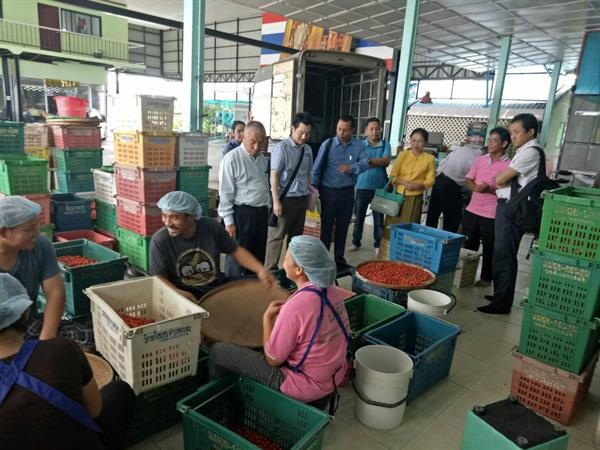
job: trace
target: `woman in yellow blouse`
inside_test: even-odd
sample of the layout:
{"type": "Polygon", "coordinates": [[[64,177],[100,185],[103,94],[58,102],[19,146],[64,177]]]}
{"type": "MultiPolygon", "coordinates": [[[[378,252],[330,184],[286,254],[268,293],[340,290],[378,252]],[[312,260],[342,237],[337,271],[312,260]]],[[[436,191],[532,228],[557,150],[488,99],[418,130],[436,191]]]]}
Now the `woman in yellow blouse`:
{"type": "Polygon", "coordinates": [[[399,153],[395,161],[390,174],[398,193],[404,194],[405,198],[399,216],[386,216],[385,223],[386,228],[395,223],[406,223],[413,222],[420,223],[423,204],[423,193],[434,184],[436,175],[435,162],[433,155],[425,152],[424,147],[428,139],[428,133],[425,129],[417,128],[410,134],[410,149],[399,153]]]}

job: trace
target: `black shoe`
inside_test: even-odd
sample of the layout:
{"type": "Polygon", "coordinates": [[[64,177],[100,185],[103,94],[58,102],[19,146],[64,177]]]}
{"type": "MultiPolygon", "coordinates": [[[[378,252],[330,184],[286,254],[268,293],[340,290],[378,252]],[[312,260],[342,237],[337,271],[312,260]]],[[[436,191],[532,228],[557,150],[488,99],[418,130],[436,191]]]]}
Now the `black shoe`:
{"type": "Polygon", "coordinates": [[[489,314],[510,314],[511,310],[510,306],[508,309],[490,304],[490,305],[479,307],[477,309],[478,311],[489,314]]]}
{"type": "Polygon", "coordinates": [[[494,295],[484,295],[484,298],[489,301],[494,301],[495,298],[494,295]]]}

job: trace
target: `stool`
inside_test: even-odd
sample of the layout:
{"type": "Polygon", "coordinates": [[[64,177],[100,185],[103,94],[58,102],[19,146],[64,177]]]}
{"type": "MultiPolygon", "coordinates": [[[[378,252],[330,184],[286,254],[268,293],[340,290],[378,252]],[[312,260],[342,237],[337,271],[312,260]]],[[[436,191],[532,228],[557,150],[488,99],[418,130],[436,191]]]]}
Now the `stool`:
{"type": "Polygon", "coordinates": [[[338,270],[336,275],[335,284],[337,286],[339,286],[338,279],[341,278],[349,276],[352,277],[353,274],[355,269],[353,266],[347,266],[342,268],[338,270]]]}

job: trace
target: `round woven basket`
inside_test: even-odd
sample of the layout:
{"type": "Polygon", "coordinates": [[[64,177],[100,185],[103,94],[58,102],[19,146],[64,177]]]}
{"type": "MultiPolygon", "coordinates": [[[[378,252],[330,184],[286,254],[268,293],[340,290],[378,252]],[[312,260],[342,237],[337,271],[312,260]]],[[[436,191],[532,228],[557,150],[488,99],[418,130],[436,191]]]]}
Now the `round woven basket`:
{"type": "Polygon", "coordinates": [[[398,261],[368,260],[370,261],[365,261],[356,266],[355,271],[355,276],[364,282],[377,286],[395,290],[408,290],[425,288],[435,283],[436,279],[436,275],[429,270],[417,265],[398,261]],[[400,284],[388,284],[376,282],[369,279],[360,274],[360,268],[368,263],[385,264],[392,263],[398,265],[405,265],[414,267],[423,270],[431,276],[431,279],[420,285],[414,286],[408,286],[400,284]]]}
{"type": "Polygon", "coordinates": [[[101,388],[113,380],[114,376],[114,372],[112,368],[109,363],[102,358],[98,356],[88,353],[84,353],[92,369],[93,375],[99,388],[101,388]]]}

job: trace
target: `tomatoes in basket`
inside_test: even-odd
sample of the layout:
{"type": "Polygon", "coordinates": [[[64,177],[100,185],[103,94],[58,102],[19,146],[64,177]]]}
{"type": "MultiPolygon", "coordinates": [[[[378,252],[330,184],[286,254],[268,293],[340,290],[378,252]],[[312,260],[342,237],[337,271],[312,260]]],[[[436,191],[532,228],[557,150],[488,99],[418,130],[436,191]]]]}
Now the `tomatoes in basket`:
{"type": "Polygon", "coordinates": [[[66,266],[71,267],[76,267],[94,264],[98,261],[95,259],[83,256],[77,255],[65,255],[56,257],[59,262],[66,266]]]}
{"type": "Polygon", "coordinates": [[[122,313],[119,313],[119,315],[129,328],[134,328],[150,324],[156,321],[152,319],[146,319],[142,317],[137,317],[122,313]]]}
{"type": "Polygon", "coordinates": [[[424,269],[409,264],[387,261],[375,261],[364,264],[358,268],[358,273],[365,278],[370,281],[383,284],[406,287],[408,288],[421,286],[432,279],[432,275],[424,269]]]}
{"type": "Polygon", "coordinates": [[[283,447],[257,432],[252,430],[245,426],[235,425],[235,424],[228,427],[237,434],[252,443],[258,447],[263,450],[283,450],[283,447]]]}

